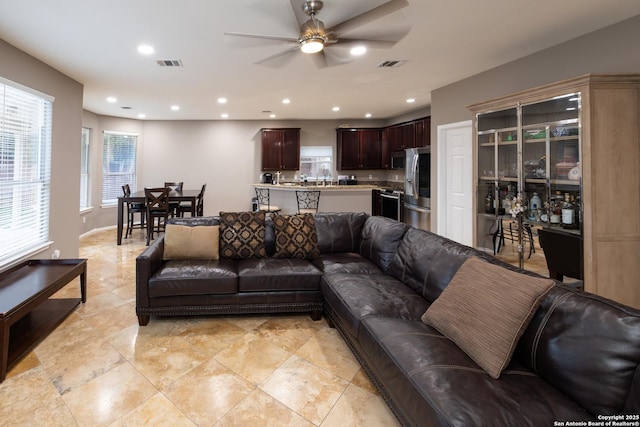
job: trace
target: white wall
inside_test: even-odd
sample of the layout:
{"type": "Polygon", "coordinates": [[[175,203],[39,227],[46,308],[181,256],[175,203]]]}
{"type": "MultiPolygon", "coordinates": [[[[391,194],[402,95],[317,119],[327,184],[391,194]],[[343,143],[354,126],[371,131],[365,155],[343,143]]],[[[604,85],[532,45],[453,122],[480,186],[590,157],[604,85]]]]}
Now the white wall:
{"type": "MultiPolygon", "coordinates": [[[[183,181],[186,189],[199,189],[205,182],[207,186],[204,203],[205,215],[217,215],[221,210],[232,211],[250,209],[254,191],[252,184],[259,181],[261,170],[261,127],[279,128],[288,127],[301,128],[300,140],[302,146],[328,145],[333,147],[335,163],[336,145],[336,128],[345,121],[338,120],[278,121],[143,121],[101,116],[85,111],[82,125],[92,129],[91,152],[91,198],[94,209],[85,215],[85,222],[81,223],[83,232],[116,224],[116,207],[100,207],[102,160],[102,140],[104,130],[138,133],[138,189],[162,185],[166,181],[183,181]]],[[[334,177],[337,173],[355,175],[362,182],[375,181],[394,180],[399,171],[370,170],[341,172],[334,170],[334,177]]],[[[368,120],[348,121],[352,127],[379,127],[387,124],[382,121],[368,120]]],[[[284,173],[285,180],[292,180],[295,172],[284,173]]]]}

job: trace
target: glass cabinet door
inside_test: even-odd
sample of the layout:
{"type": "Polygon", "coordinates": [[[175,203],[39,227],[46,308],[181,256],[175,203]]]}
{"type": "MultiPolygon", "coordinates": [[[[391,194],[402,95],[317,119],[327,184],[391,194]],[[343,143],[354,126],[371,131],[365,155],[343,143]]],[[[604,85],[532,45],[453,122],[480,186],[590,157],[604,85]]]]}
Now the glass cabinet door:
{"type": "Polygon", "coordinates": [[[523,148],[524,197],[528,202],[525,214],[526,219],[533,224],[579,234],[581,227],[581,187],[579,114],[580,110],[580,94],[573,93],[541,102],[522,106],[523,148]]]}
{"type": "Polygon", "coordinates": [[[508,213],[507,200],[517,193],[518,161],[518,108],[513,108],[491,112],[477,115],[477,171],[478,175],[477,190],[477,240],[486,248],[496,247],[492,231],[496,229],[497,216],[508,213]]]}

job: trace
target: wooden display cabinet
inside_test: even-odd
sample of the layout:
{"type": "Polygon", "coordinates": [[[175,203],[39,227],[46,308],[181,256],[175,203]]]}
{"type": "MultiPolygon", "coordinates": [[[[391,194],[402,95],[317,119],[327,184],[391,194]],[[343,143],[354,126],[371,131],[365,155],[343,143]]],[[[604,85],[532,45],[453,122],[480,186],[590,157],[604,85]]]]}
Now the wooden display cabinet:
{"type": "Polygon", "coordinates": [[[476,128],[474,148],[476,184],[474,207],[476,214],[474,225],[475,246],[484,246],[489,227],[495,222],[496,215],[507,214],[501,202],[505,187],[511,186],[511,194],[521,194],[530,209],[534,191],[540,197],[542,206],[541,218],[525,210],[525,221],[551,230],[555,229],[583,238],[584,289],[640,309],[640,288],[637,283],[640,272],[640,190],[640,75],[602,75],[590,74],[520,92],[467,107],[476,114],[476,128]],[[551,222],[552,206],[559,192],[560,197],[579,202],[574,227],[563,227],[556,217],[551,222]],[[492,194],[491,207],[486,207],[488,194],[492,194]]]}

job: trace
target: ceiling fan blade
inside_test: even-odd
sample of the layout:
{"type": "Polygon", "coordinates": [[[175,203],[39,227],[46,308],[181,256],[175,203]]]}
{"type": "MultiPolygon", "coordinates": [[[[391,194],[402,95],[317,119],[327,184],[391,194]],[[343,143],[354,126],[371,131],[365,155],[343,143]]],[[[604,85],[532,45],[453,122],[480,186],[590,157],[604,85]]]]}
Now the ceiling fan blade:
{"type": "Polygon", "coordinates": [[[262,59],[254,63],[257,64],[263,64],[272,60],[283,57],[298,50],[300,48],[296,45],[268,57],[262,59]]]}
{"type": "Polygon", "coordinates": [[[368,48],[376,48],[380,49],[389,48],[393,47],[398,41],[392,40],[380,40],[360,39],[356,39],[340,38],[337,43],[342,47],[346,47],[358,45],[364,45],[368,48]]]}
{"type": "Polygon", "coordinates": [[[297,43],[297,38],[278,36],[265,35],[245,33],[226,32],[223,34],[230,36],[238,37],[253,38],[257,38],[261,39],[281,41],[292,42],[297,43]]]}
{"type": "Polygon", "coordinates": [[[327,59],[325,55],[325,51],[323,50],[321,51],[316,53],[310,54],[310,56],[316,67],[316,68],[320,69],[324,68],[328,66],[327,59]]]}
{"type": "Polygon", "coordinates": [[[333,31],[339,34],[348,32],[358,27],[383,17],[405,7],[409,4],[407,0],[390,0],[390,1],[361,14],[346,20],[328,29],[328,31],[333,31]]]}
{"type": "Polygon", "coordinates": [[[302,8],[302,4],[301,0],[290,0],[291,7],[295,15],[299,27],[301,27],[309,18],[304,12],[302,8]]]}

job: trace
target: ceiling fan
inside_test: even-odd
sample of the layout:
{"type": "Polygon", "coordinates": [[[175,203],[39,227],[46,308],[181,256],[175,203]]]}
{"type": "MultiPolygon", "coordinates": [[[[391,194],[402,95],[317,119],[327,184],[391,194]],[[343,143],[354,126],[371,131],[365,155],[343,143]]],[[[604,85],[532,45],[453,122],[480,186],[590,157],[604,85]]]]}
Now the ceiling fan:
{"type": "Polygon", "coordinates": [[[394,45],[399,40],[380,40],[356,39],[341,37],[341,35],[361,26],[390,14],[407,6],[408,0],[391,0],[381,5],[339,23],[327,29],[322,21],[317,18],[317,14],[323,7],[323,1],[317,0],[305,0],[300,7],[300,0],[289,0],[299,25],[299,34],[298,38],[279,36],[229,32],[224,32],[225,35],[240,37],[255,38],[288,42],[294,45],[285,50],[256,62],[256,64],[264,63],[273,59],[293,53],[299,49],[304,53],[309,54],[319,69],[328,65],[325,48],[338,44],[345,46],[355,46],[360,45],[373,48],[388,48],[394,45]]]}

